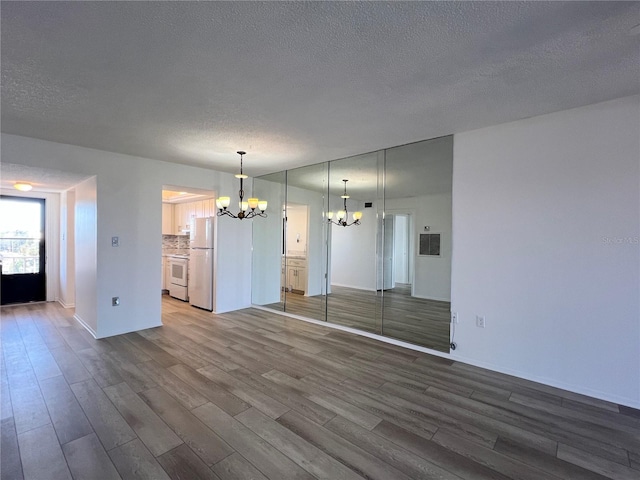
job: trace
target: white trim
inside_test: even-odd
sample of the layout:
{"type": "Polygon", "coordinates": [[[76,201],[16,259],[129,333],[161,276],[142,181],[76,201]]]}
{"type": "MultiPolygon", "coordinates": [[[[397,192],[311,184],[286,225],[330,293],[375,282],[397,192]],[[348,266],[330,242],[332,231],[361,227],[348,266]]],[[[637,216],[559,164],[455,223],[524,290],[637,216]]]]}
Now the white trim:
{"type": "Polygon", "coordinates": [[[98,338],[96,334],[91,327],[89,327],[87,323],[86,323],[77,313],[73,315],[73,318],[81,324],[96,340],[98,338]]]}
{"type": "Polygon", "coordinates": [[[631,399],[608,394],[600,391],[582,388],[578,386],[555,381],[545,377],[532,376],[516,370],[502,368],[496,365],[484,362],[480,362],[452,353],[445,353],[408,343],[395,339],[323,321],[312,319],[297,315],[271,309],[258,305],[252,305],[253,308],[266,311],[280,315],[338,330],[344,331],[390,344],[448,359],[458,362],[483,368],[492,371],[497,372],[575,393],[610,402],[635,408],[640,408],[640,403],[631,399]]]}
{"type": "Polygon", "coordinates": [[[60,298],[56,298],[56,300],[62,307],[66,309],[75,308],[75,303],[67,304],[60,298]]]}
{"type": "Polygon", "coordinates": [[[312,319],[286,312],[282,312],[258,305],[252,305],[252,308],[258,309],[307,322],[328,327],[333,329],[340,330],[381,341],[385,343],[391,344],[441,357],[446,358],[450,358],[450,355],[445,353],[401,341],[393,338],[387,337],[340,325],[324,321],[312,319]]]}
{"type": "Polygon", "coordinates": [[[435,301],[446,302],[451,303],[451,302],[450,298],[441,298],[429,297],[414,295],[411,296],[414,298],[415,298],[427,300],[431,300],[435,301]]]}
{"type": "Polygon", "coordinates": [[[3,308],[7,308],[21,306],[28,306],[32,305],[45,304],[49,302],[45,300],[46,301],[40,301],[21,303],[15,303],[3,305],[0,305],[0,309],[3,308]]]}
{"type": "Polygon", "coordinates": [[[335,286],[354,289],[365,291],[374,292],[378,291],[376,289],[372,289],[359,287],[332,282],[331,281],[331,286],[335,286]]]}
{"type": "Polygon", "coordinates": [[[610,394],[596,390],[582,387],[575,385],[556,381],[547,377],[531,375],[520,371],[507,368],[503,368],[497,365],[485,362],[480,362],[460,355],[452,354],[448,357],[457,362],[475,366],[496,372],[517,377],[523,379],[575,393],[601,400],[640,409],[640,402],[631,399],[610,394]]]}

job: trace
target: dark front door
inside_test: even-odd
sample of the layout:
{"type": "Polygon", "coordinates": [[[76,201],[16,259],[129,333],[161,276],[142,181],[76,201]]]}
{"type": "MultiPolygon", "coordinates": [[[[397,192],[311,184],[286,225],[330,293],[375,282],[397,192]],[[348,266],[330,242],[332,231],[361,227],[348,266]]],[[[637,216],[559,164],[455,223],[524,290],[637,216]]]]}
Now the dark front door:
{"type": "Polygon", "coordinates": [[[46,300],[45,249],[45,199],[18,197],[2,195],[0,199],[0,260],[2,264],[2,272],[0,278],[0,301],[2,305],[40,301],[46,300]]]}

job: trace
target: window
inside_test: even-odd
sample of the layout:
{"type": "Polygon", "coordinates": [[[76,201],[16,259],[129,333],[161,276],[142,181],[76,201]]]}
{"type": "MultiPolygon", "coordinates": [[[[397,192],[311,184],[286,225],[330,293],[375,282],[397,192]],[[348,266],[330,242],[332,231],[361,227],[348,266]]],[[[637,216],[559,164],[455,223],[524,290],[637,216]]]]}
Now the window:
{"type": "Polygon", "coordinates": [[[41,264],[40,259],[40,246],[43,234],[42,229],[42,204],[41,200],[4,197],[0,201],[0,258],[2,262],[2,271],[3,275],[34,273],[40,273],[41,264]]]}

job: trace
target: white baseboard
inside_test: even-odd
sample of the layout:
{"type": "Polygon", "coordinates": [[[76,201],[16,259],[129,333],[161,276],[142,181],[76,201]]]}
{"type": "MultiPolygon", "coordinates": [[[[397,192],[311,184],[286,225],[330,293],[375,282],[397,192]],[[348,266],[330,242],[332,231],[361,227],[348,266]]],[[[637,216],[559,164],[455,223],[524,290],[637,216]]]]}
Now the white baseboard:
{"type": "Polygon", "coordinates": [[[427,297],[426,296],[414,295],[413,295],[412,296],[413,298],[417,298],[427,300],[437,301],[444,302],[451,302],[450,298],[427,297]]]}
{"type": "Polygon", "coordinates": [[[375,292],[378,290],[374,289],[366,288],[350,285],[342,284],[333,282],[332,281],[331,286],[335,286],[360,290],[365,291],[371,292],[375,292]]]}
{"type": "Polygon", "coordinates": [[[68,303],[70,304],[65,303],[62,299],[58,298],[57,297],[57,302],[64,308],[66,309],[75,308],[75,303],[68,303]]]}
{"type": "Polygon", "coordinates": [[[612,403],[628,406],[633,408],[640,409],[640,401],[607,393],[601,391],[559,381],[546,377],[533,375],[517,370],[485,362],[479,361],[452,353],[447,357],[458,362],[475,366],[496,372],[517,377],[522,379],[531,381],[560,389],[612,403]]]}
{"type": "Polygon", "coordinates": [[[254,308],[300,320],[338,330],[344,331],[358,335],[378,340],[385,343],[391,344],[445,358],[450,358],[449,354],[408,343],[392,338],[383,336],[368,332],[363,331],[349,327],[318,320],[312,319],[298,315],[293,314],[286,312],[282,312],[258,305],[252,305],[252,308],[254,308]]]}
{"type": "Polygon", "coordinates": [[[519,371],[484,362],[480,362],[454,353],[446,353],[408,343],[395,339],[323,321],[316,320],[293,314],[282,312],[253,304],[253,308],[270,312],[322,326],[351,333],[409,349],[452,360],[458,362],[475,366],[496,372],[514,376],[522,379],[527,380],[605,401],[640,409],[640,401],[614,395],[608,393],[558,381],[549,378],[532,375],[519,371]]]}
{"type": "Polygon", "coordinates": [[[97,338],[97,334],[96,333],[77,313],[75,314],[74,314],[73,318],[77,321],[95,338],[97,338]]]}

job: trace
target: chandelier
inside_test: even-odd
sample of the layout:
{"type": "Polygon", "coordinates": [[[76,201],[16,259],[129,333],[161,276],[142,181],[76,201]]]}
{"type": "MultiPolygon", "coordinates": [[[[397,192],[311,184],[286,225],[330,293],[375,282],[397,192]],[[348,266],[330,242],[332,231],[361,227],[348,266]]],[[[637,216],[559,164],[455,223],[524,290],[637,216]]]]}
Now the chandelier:
{"type": "Polygon", "coordinates": [[[223,216],[225,215],[242,220],[243,219],[250,219],[256,217],[267,217],[266,211],[267,207],[267,201],[256,198],[248,198],[246,202],[244,199],[243,180],[249,177],[243,173],[243,156],[247,153],[243,151],[236,152],[240,155],[240,173],[234,176],[240,180],[239,201],[239,206],[240,210],[237,214],[233,214],[228,208],[230,204],[230,197],[226,196],[218,197],[216,204],[218,211],[217,216],[223,216]]]}
{"type": "Polygon", "coordinates": [[[334,212],[332,211],[327,212],[327,216],[328,222],[341,226],[345,227],[353,225],[360,225],[360,220],[362,217],[362,212],[357,211],[352,214],[353,222],[349,223],[348,222],[347,199],[351,197],[347,193],[346,187],[348,180],[343,178],[344,186],[344,192],[341,197],[343,200],[343,210],[339,210],[336,215],[338,221],[333,221],[334,212]]]}

